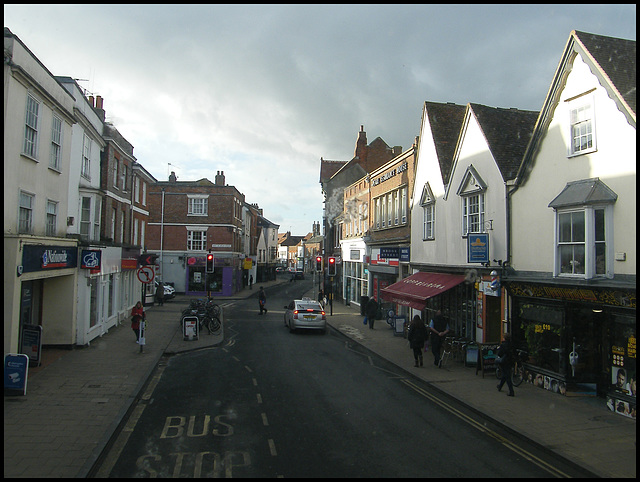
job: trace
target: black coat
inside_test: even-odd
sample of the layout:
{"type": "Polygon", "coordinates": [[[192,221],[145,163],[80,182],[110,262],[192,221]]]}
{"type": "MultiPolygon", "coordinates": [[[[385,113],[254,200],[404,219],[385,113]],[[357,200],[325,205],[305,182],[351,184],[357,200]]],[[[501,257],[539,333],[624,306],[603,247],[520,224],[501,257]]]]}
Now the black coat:
{"type": "Polygon", "coordinates": [[[371,298],[368,302],[365,309],[365,312],[368,319],[375,319],[376,316],[378,311],[378,304],[375,299],[371,298]]]}
{"type": "Polygon", "coordinates": [[[408,335],[408,339],[410,343],[410,348],[423,348],[426,340],[427,334],[427,329],[424,323],[422,322],[416,324],[412,322],[409,327],[408,335]]]}
{"type": "Polygon", "coordinates": [[[506,367],[507,366],[512,366],[514,363],[514,358],[513,347],[510,341],[504,340],[498,348],[497,354],[502,360],[501,365],[506,367]]]}

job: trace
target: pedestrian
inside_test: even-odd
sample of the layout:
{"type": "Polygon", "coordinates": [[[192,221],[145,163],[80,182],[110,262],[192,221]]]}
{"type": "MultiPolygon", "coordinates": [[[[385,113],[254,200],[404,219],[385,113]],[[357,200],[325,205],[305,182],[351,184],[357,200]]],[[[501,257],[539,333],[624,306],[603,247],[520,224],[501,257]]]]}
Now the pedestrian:
{"type": "Polygon", "coordinates": [[[366,319],[369,325],[369,328],[372,329],[374,328],[374,323],[378,310],[378,303],[373,297],[368,300],[365,310],[366,314],[366,319]]]}
{"type": "Polygon", "coordinates": [[[136,343],[139,343],[140,335],[140,322],[146,319],[146,315],[143,307],[141,301],[138,301],[132,309],[131,314],[131,322],[132,322],[131,326],[136,336],[136,343]]]}
{"type": "Polygon", "coordinates": [[[158,305],[163,306],[164,296],[164,288],[163,283],[159,282],[157,288],[156,287],[155,297],[158,304],[158,305]]]}
{"type": "Polygon", "coordinates": [[[410,323],[408,331],[408,339],[410,343],[410,348],[412,348],[415,361],[414,367],[423,366],[423,356],[422,352],[424,347],[427,336],[427,328],[419,315],[415,315],[410,323]]]}
{"type": "Polygon", "coordinates": [[[434,365],[440,367],[442,366],[440,353],[443,339],[450,330],[449,325],[442,315],[441,310],[437,310],[429,325],[431,336],[431,342],[434,359],[434,365]]]}
{"type": "Polygon", "coordinates": [[[497,354],[500,359],[500,366],[502,370],[502,377],[497,386],[498,391],[500,391],[506,381],[509,391],[508,396],[514,396],[514,392],[512,380],[512,372],[514,360],[513,348],[511,342],[511,336],[509,332],[504,335],[504,340],[498,348],[497,354]]]}
{"type": "Polygon", "coordinates": [[[266,304],[266,295],[262,286],[259,289],[258,297],[259,301],[260,313],[258,314],[262,315],[264,310],[265,315],[267,313],[266,304]]]}
{"type": "Polygon", "coordinates": [[[322,289],[320,289],[318,295],[318,301],[324,308],[324,293],[322,289]]]}
{"type": "Polygon", "coordinates": [[[251,274],[249,280],[249,286],[251,290],[252,288],[253,281],[253,277],[251,274]]]}

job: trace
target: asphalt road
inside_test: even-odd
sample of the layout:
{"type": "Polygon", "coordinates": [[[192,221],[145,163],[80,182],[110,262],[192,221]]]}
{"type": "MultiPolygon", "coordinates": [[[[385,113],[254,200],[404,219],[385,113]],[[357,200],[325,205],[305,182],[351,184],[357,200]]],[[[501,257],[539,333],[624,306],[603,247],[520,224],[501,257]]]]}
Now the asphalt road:
{"type": "Polygon", "coordinates": [[[289,333],[283,322],[284,305],[310,288],[310,280],[292,282],[268,294],[268,314],[258,317],[257,300],[239,301],[225,310],[225,343],[218,347],[168,358],[162,361],[148,390],[151,395],[134,409],[124,431],[128,431],[127,441],[111,471],[110,477],[547,477],[578,473],[519,441],[431,390],[429,386],[355,344],[336,331],[289,333]]]}

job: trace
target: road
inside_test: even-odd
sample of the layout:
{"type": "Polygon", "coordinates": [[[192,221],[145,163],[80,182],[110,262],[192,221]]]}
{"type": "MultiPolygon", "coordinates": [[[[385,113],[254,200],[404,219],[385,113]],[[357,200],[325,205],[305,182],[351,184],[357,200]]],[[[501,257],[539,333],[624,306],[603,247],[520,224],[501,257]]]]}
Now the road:
{"type": "Polygon", "coordinates": [[[312,287],[310,280],[292,282],[268,294],[267,314],[259,317],[256,300],[239,301],[225,308],[225,342],[222,346],[163,359],[110,454],[105,460],[111,477],[516,477],[576,476],[575,470],[518,440],[437,393],[426,384],[357,345],[336,331],[289,333],[283,322],[283,306],[312,287]]]}

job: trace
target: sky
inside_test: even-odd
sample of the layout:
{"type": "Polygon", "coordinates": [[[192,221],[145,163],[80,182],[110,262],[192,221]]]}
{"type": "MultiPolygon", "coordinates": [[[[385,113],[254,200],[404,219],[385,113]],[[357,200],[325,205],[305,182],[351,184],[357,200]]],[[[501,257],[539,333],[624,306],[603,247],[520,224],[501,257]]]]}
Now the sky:
{"type": "Polygon", "coordinates": [[[166,180],[173,170],[180,181],[215,180],[216,171],[223,171],[228,185],[235,186],[250,204],[258,204],[267,220],[279,225],[279,231],[301,236],[311,232],[314,221],[322,224],[323,197],[319,181],[321,159],[347,161],[353,159],[358,132],[363,125],[369,143],[379,137],[389,145],[409,149],[419,133],[423,102],[475,103],[537,111],[541,108],[571,31],[575,30],[626,39],[636,40],[636,4],[590,5],[361,5],[243,5],[4,5],[4,26],[9,28],[54,75],[74,77],[89,95],[102,95],[107,119],[134,147],[134,158],[158,180],[166,180]]]}

